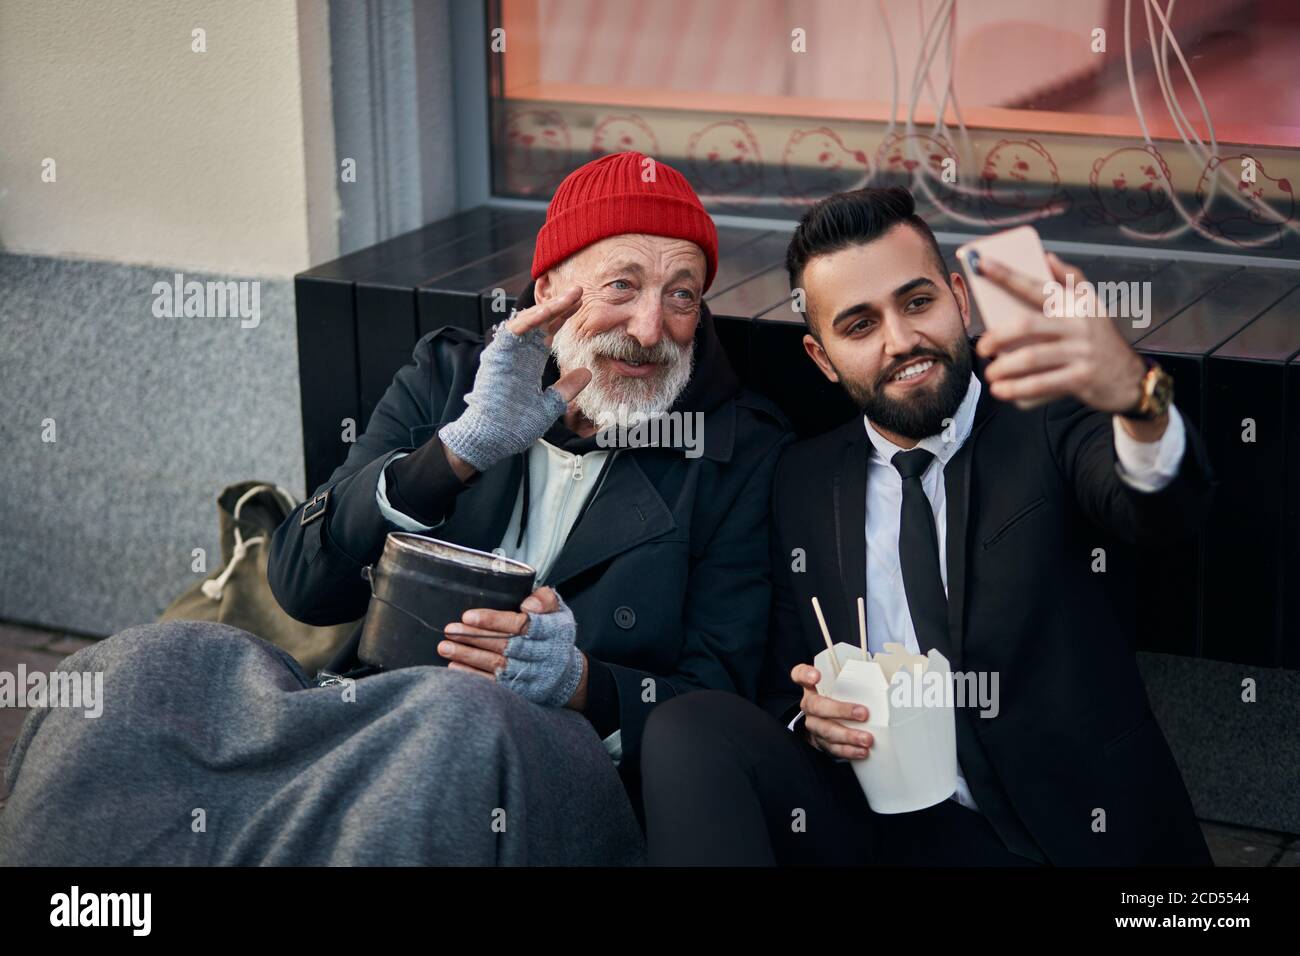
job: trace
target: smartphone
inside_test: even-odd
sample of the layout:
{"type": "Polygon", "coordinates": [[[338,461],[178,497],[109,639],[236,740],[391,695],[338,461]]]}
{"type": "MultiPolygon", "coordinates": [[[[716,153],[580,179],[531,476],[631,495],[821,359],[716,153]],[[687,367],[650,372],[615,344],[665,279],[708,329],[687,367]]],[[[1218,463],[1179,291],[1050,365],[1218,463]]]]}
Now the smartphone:
{"type": "MultiPolygon", "coordinates": [[[[1025,303],[978,273],[974,266],[981,257],[986,257],[1045,284],[1054,280],[1041,240],[1035,229],[1027,224],[1019,227],[975,240],[958,248],[956,254],[985,328],[992,329],[1017,314],[1041,315],[1041,310],[1025,303]]],[[[1024,410],[1042,404],[1044,400],[1017,400],[1015,404],[1024,410]]]]}

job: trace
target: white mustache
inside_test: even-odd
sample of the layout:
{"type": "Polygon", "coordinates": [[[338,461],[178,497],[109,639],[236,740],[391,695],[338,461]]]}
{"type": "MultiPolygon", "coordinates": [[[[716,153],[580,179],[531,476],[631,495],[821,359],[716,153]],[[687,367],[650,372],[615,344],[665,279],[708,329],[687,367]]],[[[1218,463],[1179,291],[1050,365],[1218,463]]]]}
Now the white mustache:
{"type": "Polygon", "coordinates": [[[645,348],[622,329],[612,329],[584,338],[577,338],[567,324],[555,334],[551,348],[562,372],[585,366],[592,372],[592,382],[573,399],[574,406],[591,422],[600,422],[616,413],[621,405],[630,412],[647,413],[667,410],[686,386],[693,372],[694,358],[694,342],[681,346],[666,336],[653,345],[645,348]],[[596,360],[603,356],[627,361],[657,363],[654,375],[642,378],[617,374],[613,369],[596,368],[596,360]]]}
{"type": "Polygon", "coordinates": [[[681,360],[685,351],[667,338],[662,339],[652,347],[645,348],[632,337],[618,330],[608,330],[590,337],[587,341],[587,348],[590,355],[626,361],[671,365],[681,360]]]}

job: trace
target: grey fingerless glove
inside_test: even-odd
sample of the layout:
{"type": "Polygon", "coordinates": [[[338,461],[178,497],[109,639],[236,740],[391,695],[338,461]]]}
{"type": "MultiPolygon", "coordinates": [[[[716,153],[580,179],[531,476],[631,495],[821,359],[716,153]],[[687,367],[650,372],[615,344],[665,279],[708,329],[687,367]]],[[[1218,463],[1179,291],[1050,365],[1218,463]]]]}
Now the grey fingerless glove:
{"type": "Polygon", "coordinates": [[[503,324],[498,327],[491,343],[483,350],[472,390],[464,397],[468,408],[458,419],[442,427],[438,434],[444,445],[480,472],[505,459],[524,451],[545,434],[566,409],[567,403],[552,386],[542,391],[541,382],[549,354],[544,330],[535,327],[521,336],[509,331],[503,324]]]}
{"type": "Polygon", "coordinates": [[[544,706],[563,707],[571,700],[580,683],[583,670],[583,654],[575,647],[576,623],[573,613],[556,591],[558,610],[547,613],[528,613],[529,625],[525,634],[512,637],[505,648],[506,668],[498,674],[498,681],[527,699],[544,706]]]}

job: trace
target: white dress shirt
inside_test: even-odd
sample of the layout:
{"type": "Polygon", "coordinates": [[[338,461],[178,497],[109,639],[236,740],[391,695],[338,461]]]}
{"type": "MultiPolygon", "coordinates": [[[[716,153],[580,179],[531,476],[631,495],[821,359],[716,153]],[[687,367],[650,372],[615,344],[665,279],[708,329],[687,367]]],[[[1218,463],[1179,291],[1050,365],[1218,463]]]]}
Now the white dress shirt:
{"type": "MultiPolygon", "coordinates": [[[[912,654],[921,654],[906,599],[898,548],[902,499],[902,478],[892,464],[892,456],[903,449],[888,440],[864,417],[864,426],[871,443],[866,486],[866,560],[865,601],[869,650],[874,654],[883,650],[884,643],[900,643],[912,654]]],[[[1139,443],[1124,430],[1116,416],[1113,423],[1118,475],[1124,482],[1141,491],[1152,492],[1165,487],[1177,473],[1185,447],[1185,428],[1177,409],[1171,406],[1169,423],[1159,442],[1139,443]]],[[[919,441],[915,447],[929,450],[935,458],[920,479],[932,507],[937,535],[940,570],[945,592],[949,583],[946,556],[946,496],[943,470],[969,437],[982,387],[978,378],[972,373],[969,386],[950,426],[942,432],[919,441]]],[[[956,789],[952,798],[970,809],[978,810],[959,766],[956,789]]],[[[793,730],[802,713],[789,724],[793,730]]]]}

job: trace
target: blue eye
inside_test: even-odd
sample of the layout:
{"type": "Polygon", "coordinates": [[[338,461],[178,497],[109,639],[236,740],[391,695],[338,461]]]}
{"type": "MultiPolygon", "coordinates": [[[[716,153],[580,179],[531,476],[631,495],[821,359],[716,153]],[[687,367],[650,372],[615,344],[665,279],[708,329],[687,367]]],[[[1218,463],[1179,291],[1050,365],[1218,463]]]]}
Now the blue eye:
{"type": "Polygon", "coordinates": [[[624,291],[632,288],[631,284],[626,280],[622,279],[617,279],[610,283],[611,286],[616,288],[619,291],[624,291]]]}

